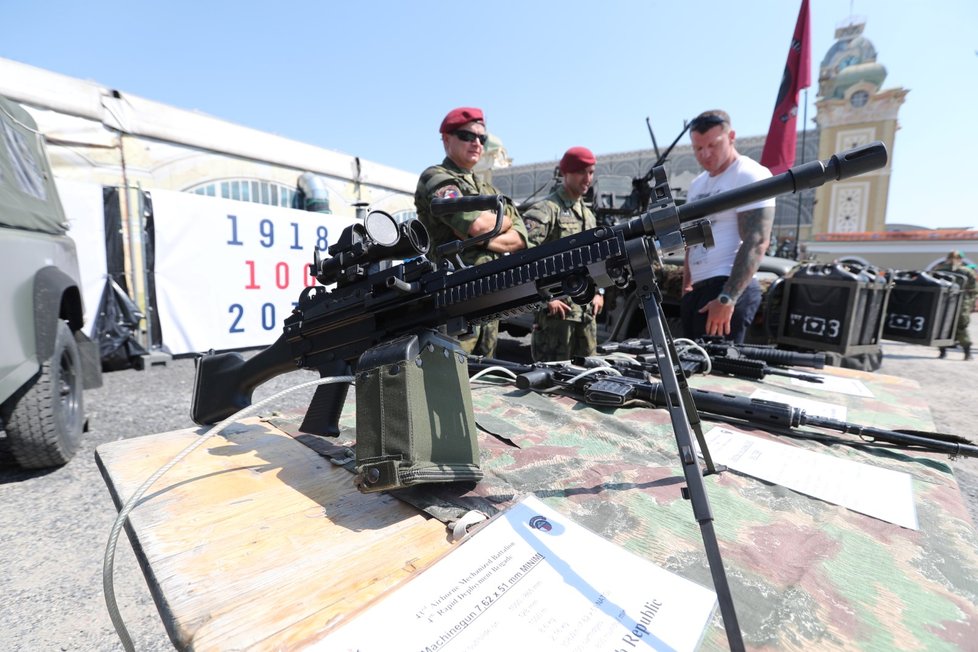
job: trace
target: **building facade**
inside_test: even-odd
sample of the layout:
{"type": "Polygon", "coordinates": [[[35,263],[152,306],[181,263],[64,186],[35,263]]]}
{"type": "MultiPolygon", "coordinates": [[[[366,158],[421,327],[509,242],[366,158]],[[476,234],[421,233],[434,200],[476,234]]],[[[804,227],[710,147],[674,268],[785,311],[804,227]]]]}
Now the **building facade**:
{"type": "Polygon", "coordinates": [[[978,231],[967,229],[910,229],[884,231],[849,233],[828,233],[816,235],[814,239],[806,244],[806,254],[809,259],[819,262],[842,260],[871,265],[881,269],[904,270],[927,270],[942,262],[952,250],[961,251],[965,264],[978,265],[978,231]]]}
{"type": "Polygon", "coordinates": [[[837,233],[882,232],[886,230],[886,215],[891,167],[898,124],[898,112],[909,90],[899,88],[882,90],[887,72],[877,61],[877,53],[871,42],[863,34],[865,23],[850,23],[837,28],[836,40],[824,57],[819,69],[819,86],[815,120],[820,132],[818,157],[826,158],[837,152],[878,140],[885,144],[890,155],[887,166],[853,178],[827,185],[816,190],[816,207],[813,222],[813,234],[837,233]]]}

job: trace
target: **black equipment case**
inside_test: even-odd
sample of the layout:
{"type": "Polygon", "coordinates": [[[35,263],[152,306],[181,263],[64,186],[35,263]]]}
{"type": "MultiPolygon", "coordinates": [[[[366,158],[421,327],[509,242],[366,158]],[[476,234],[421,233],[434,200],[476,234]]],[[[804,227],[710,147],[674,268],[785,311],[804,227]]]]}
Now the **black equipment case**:
{"type": "Polygon", "coordinates": [[[893,274],[893,285],[890,294],[882,338],[927,346],[950,346],[954,344],[955,329],[963,295],[954,275],[948,272],[898,271],[893,274]]]}
{"type": "Polygon", "coordinates": [[[844,356],[878,351],[887,301],[891,286],[888,275],[871,266],[848,263],[819,264],[809,263],[796,268],[785,278],[779,320],[775,338],[778,344],[839,353],[844,356]]]}

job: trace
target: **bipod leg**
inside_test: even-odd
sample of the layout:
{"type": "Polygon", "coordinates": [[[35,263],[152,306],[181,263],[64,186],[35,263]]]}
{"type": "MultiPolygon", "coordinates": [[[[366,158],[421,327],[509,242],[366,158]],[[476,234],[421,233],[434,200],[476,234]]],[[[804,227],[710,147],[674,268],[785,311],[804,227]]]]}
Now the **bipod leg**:
{"type": "MultiPolygon", "coordinates": [[[[713,461],[702,430],[702,423],[688,384],[686,375],[680,363],[678,365],[679,357],[671,333],[666,326],[661,314],[660,301],[661,297],[656,296],[656,310],[659,315],[659,324],[661,328],[664,342],[672,362],[671,366],[672,374],[678,385],[678,390],[682,398],[682,403],[686,417],[696,437],[704,462],[705,470],[702,475],[706,476],[716,474],[726,470],[724,466],[717,466],[713,461]]],[[[663,361],[660,356],[658,360],[661,371],[663,361]]],[[[667,392],[671,392],[673,388],[663,385],[667,392]]],[[[658,340],[654,340],[657,350],[660,345],[658,340]]],[[[645,313],[648,321],[649,313],[646,309],[645,313]]]]}
{"type": "MultiPolygon", "coordinates": [[[[678,360],[672,340],[662,316],[659,295],[650,266],[645,266],[646,271],[636,275],[635,280],[642,302],[650,337],[653,342],[665,396],[666,408],[669,412],[686,483],[684,496],[691,501],[694,515],[699,525],[730,649],[736,651],[744,650],[744,644],[714,529],[712,513],[693,443],[689,413],[696,414],[695,405],[681,368],[677,374],[678,360]]],[[[699,442],[705,461],[710,459],[705,440],[700,437],[699,442]]],[[[694,419],[699,423],[698,414],[694,419]]]]}

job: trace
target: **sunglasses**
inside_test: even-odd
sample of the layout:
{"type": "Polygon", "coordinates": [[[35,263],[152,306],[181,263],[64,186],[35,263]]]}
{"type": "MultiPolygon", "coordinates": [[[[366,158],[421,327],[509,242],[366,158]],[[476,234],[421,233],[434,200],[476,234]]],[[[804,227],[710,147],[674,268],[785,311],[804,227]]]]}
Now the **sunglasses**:
{"type": "Polygon", "coordinates": [[[464,142],[471,142],[478,140],[483,145],[487,144],[488,134],[477,134],[471,131],[459,129],[452,132],[455,137],[464,142]]]}

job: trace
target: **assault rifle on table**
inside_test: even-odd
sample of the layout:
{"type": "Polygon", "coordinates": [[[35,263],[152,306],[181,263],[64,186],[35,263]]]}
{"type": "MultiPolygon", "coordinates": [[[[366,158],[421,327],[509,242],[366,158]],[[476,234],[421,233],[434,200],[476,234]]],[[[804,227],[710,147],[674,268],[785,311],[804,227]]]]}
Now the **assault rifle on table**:
{"type": "MultiPolygon", "coordinates": [[[[821,376],[784,368],[788,366],[800,366],[818,369],[824,368],[825,358],[823,351],[816,354],[794,352],[763,346],[752,346],[726,342],[718,338],[706,338],[696,341],[685,340],[676,343],[679,363],[686,375],[707,374],[727,375],[752,380],[761,380],[768,374],[790,377],[807,382],[820,383],[824,381],[821,376]]],[[[601,358],[604,362],[620,369],[630,360],[654,375],[658,375],[658,367],[653,354],[654,344],[651,340],[634,338],[620,342],[610,341],[597,346],[597,353],[604,355],[619,353],[630,356],[619,361],[614,358],[601,358]]]]}
{"type": "MultiPolygon", "coordinates": [[[[778,434],[805,436],[798,428],[810,426],[847,434],[853,434],[869,443],[883,442],[904,448],[948,454],[952,458],[959,456],[978,457],[978,447],[965,438],[954,435],[913,430],[891,430],[867,426],[812,414],[786,403],[745,397],[699,389],[690,389],[696,406],[701,413],[717,416],[778,434]]],[[[558,363],[519,364],[493,358],[473,357],[469,364],[470,373],[490,369],[504,369],[514,375],[517,387],[524,390],[544,391],[558,389],[591,405],[610,407],[619,407],[634,402],[645,403],[653,407],[666,407],[667,399],[663,383],[655,382],[646,372],[624,373],[615,366],[601,366],[593,363],[585,365],[558,363]]],[[[846,440],[835,440],[842,443],[852,443],[846,440]]]]}
{"type": "MultiPolygon", "coordinates": [[[[198,359],[190,417],[200,425],[216,423],[250,404],[254,388],[277,375],[300,368],[316,370],[324,377],[344,376],[356,369],[359,383],[365,366],[372,371],[385,363],[393,379],[403,378],[405,359],[421,363],[418,350],[431,350],[422,338],[438,327],[451,336],[467,333],[470,327],[533,309],[553,298],[565,295],[580,305],[590,302],[598,288],[635,284],[659,360],[663,383],[668,384],[669,412],[693,511],[700,528],[730,647],[744,648],[712,523],[713,518],[692,441],[693,429],[702,441],[697,413],[683,376],[674,374],[675,351],[663,317],[652,268],[662,254],[681,250],[689,244],[712,243],[712,233],[705,216],[778,195],[815,187],[883,167],[888,159],[884,144],[878,142],[795,167],[782,174],[695,202],[675,206],[663,168],[654,169],[650,210],[623,222],[590,230],[472,267],[463,267],[457,253],[482,244],[500,232],[505,198],[476,196],[432,201],[432,212],[443,213],[497,209],[495,230],[475,238],[440,245],[440,266],[427,259],[428,233],[416,219],[398,225],[388,214],[375,212],[348,228],[328,251],[331,257],[321,261],[317,253],[311,271],[322,285],[303,289],[293,314],[284,321],[284,332],[274,344],[247,360],[238,353],[207,354],[198,359]],[[409,259],[384,270],[378,262],[409,259]]],[[[318,387],[300,429],[311,434],[339,434],[338,422],[348,388],[344,383],[318,387]]],[[[361,475],[376,488],[386,488],[394,461],[387,458],[361,475]]],[[[467,410],[472,413],[468,382],[440,393],[468,397],[467,410]]],[[[358,463],[363,432],[360,423],[362,401],[358,401],[358,463]]],[[[375,423],[381,411],[365,408],[364,417],[375,423]]],[[[708,471],[714,469],[704,442],[700,441],[708,471]]],[[[371,387],[384,387],[374,376],[371,387]]]]}

